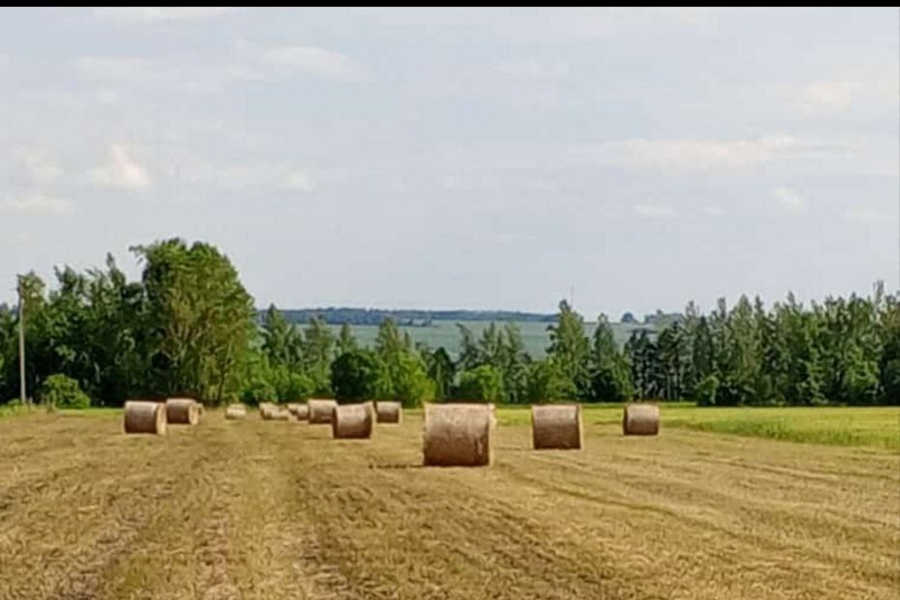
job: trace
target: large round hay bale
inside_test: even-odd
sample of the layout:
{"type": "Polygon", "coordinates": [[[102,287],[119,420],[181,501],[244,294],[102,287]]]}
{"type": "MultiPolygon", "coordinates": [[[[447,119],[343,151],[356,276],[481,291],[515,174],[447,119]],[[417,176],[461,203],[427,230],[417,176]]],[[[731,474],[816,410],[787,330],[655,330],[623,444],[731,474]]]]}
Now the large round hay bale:
{"type": "Polygon", "coordinates": [[[161,435],[165,435],[167,430],[166,404],[159,402],[130,400],[125,402],[124,409],[124,430],[126,434],[133,434],[143,433],[161,435]]]}
{"type": "Polygon", "coordinates": [[[659,406],[654,404],[635,403],[626,405],[623,416],[623,435],[656,435],[659,433],[660,421],[660,413],[659,406]]]}
{"type": "Polygon", "coordinates": [[[375,403],[375,407],[378,423],[394,423],[398,424],[402,422],[402,405],[400,402],[392,401],[379,401],[375,403]]]}
{"type": "Polygon", "coordinates": [[[244,419],[246,416],[246,407],[242,404],[231,404],[226,408],[225,415],[226,420],[233,420],[244,419]]]}
{"type": "Polygon", "coordinates": [[[307,401],[308,411],[308,420],[310,424],[331,424],[333,420],[333,413],[337,406],[336,400],[326,399],[311,399],[307,401]]]}
{"type": "Polygon", "coordinates": [[[564,405],[533,405],[531,413],[532,420],[533,448],[537,450],[542,449],[581,449],[583,442],[583,431],[581,406],[577,404],[568,404],[564,405]]]}
{"type": "Polygon", "coordinates": [[[425,466],[486,466],[491,464],[493,459],[493,451],[490,441],[490,436],[495,423],[493,406],[484,404],[425,404],[423,456],[425,466]]]}
{"type": "Polygon", "coordinates": [[[169,424],[179,424],[196,425],[199,420],[199,408],[198,404],[194,399],[184,398],[168,398],[165,403],[167,420],[169,424]]]}
{"type": "Polygon", "coordinates": [[[357,439],[370,438],[372,434],[375,420],[375,410],[371,401],[357,404],[338,405],[334,408],[332,424],[333,437],[340,439],[357,439]]]}

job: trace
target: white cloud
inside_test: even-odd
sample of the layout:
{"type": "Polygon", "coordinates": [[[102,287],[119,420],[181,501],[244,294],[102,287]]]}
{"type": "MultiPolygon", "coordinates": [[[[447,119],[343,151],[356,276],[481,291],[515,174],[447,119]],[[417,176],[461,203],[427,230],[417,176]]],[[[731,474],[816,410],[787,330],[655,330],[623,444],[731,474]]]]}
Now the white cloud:
{"type": "Polygon", "coordinates": [[[673,208],[665,206],[650,204],[638,204],[633,206],[633,212],[640,217],[651,219],[660,219],[669,218],[677,216],[677,212],[673,208]]]}
{"type": "Polygon", "coordinates": [[[836,68],[832,78],[781,87],[777,94],[795,112],[805,117],[833,116],[852,111],[868,111],[880,108],[896,109],[900,101],[900,73],[894,60],[888,64],[876,60],[871,63],[855,65],[846,65],[836,68]]]}
{"type": "Polygon", "coordinates": [[[787,210],[794,213],[806,213],[806,200],[795,190],[785,187],[780,187],[772,191],[772,196],[787,210]]]}
{"type": "Polygon", "coordinates": [[[89,80],[108,94],[104,100],[116,100],[118,96],[109,96],[110,92],[121,92],[100,86],[120,84],[167,90],[172,93],[185,92],[219,92],[224,84],[233,82],[270,81],[289,78],[299,73],[344,81],[359,81],[369,77],[366,68],[351,57],[322,48],[307,46],[288,46],[263,48],[249,42],[238,42],[234,55],[215,63],[202,63],[192,56],[150,59],[121,56],[84,56],[73,59],[71,63],[76,73],[81,77],[89,80]]]}
{"type": "Polygon", "coordinates": [[[94,9],[94,14],[99,18],[119,21],[150,22],[182,21],[189,20],[202,20],[221,15],[227,12],[237,10],[237,8],[229,7],[134,7],[128,8],[108,7],[94,9]]]}
{"type": "Polygon", "coordinates": [[[5,212],[11,212],[21,214],[60,216],[69,213],[72,205],[69,200],[61,198],[47,196],[41,193],[35,193],[8,199],[0,204],[0,208],[5,212]]]}
{"type": "Polygon", "coordinates": [[[493,70],[497,73],[504,76],[516,79],[531,80],[537,81],[546,80],[563,79],[567,77],[569,73],[569,67],[568,63],[562,61],[552,62],[543,62],[535,60],[529,60],[525,61],[513,61],[503,62],[496,65],[493,70]]]}
{"type": "Polygon", "coordinates": [[[860,83],[849,81],[832,81],[830,82],[815,82],[806,84],[796,89],[794,101],[798,109],[804,114],[834,113],[841,112],[849,108],[860,89],[860,83]]]}
{"type": "Polygon", "coordinates": [[[286,176],[283,186],[286,189],[303,193],[311,193],[316,190],[316,186],[307,172],[301,169],[293,171],[286,176]]]}
{"type": "Polygon", "coordinates": [[[865,207],[854,207],[841,212],[846,220],[857,222],[873,224],[886,224],[892,227],[896,227],[898,223],[898,217],[900,217],[897,213],[892,214],[865,207]]]}
{"type": "Polygon", "coordinates": [[[600,37],[629,37],[637,35],[646,35],[648,31],[663,32],[670,30],[682,30],[703,25],[709,22],[709,9],[699,8],[596,7],[586,8],[570,8],[559,10],[539,9],[515,22],[514,26],[505,28],[506,34],[516,40],[530,42],[561,41],[568,43],[580,43],[600,37]]]}
{"type": "Polygon", "coordinates": [[[72,61],[77,72],[89,78],[110,82],[139,83],[148,83],[159,78],[159,74],[154,68],[154,64],[152,60],[121,57],[86,56],[76,58],[72,61]]]}
{"type": "Polygon", "coordinates": [[[487,175],[465,174],[467,175],[454,175],[446,176],[439,182],[439,186],[446,191],[463,193],[464,192],[486,191],[497,190],[501,188],[502,184],[499,178],[495,176],[487,175]]]}
{"type": "Polygon", "coordinates": [[[303,72],[325,77],[344,79],[353,79],[362,75],[362,67],[352,58],[343,54],[321,48],[308,46],[285,46],[283,47],[272,47],[261,50],[259,55],[262,62],[267,65],[296,72],[303,72]]]}
{"type": "Polygon", "coordinates": [[[597,162],[634,168],[651,168],[669,172],[695,172],[719,169],[738,169],[756,166],[803,150],[807,145],[788,135],[775,135],[751,139],[723,140],[669,139],[634,139],[596,144],[573,148],[575,154],[589,158],[597,162]]]}
{"type": "Polygon", "coordinates": [[[721,207],[715,206],[707,206],[702,209],[703,213],[710,216],[724,216],[725,212],[721,207]]]}
{"type": "Polygon", "coordinates": [[[88,176],[91,183],[106,188],[126,190],[137,190],[144,189],[150,186],[152,182],[150,177],[145,168],[135,161],[121,144],[111,143],[109,149],[109,160],[104,166],[90,170],[88,176]]]}
{"type": "Polygon", "coordinates": [[[53,183],[63,176],[65,172],[63,168],[58,165],[48,157],[46,153],[40,150],[26,149],[22,148],[14,153],[28,174],[29,182],[41,186],[45,186],[53,183]]]}

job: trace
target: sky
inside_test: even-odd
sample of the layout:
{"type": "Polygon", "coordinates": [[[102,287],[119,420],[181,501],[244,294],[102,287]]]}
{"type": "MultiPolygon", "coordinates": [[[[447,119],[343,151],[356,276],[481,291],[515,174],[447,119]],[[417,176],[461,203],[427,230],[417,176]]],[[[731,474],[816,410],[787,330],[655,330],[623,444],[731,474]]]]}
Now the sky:
{"type": "Polygon", "coordinates": [[[585,315],[681,311],[689,300],[710,311],[719,297],[760,296],[768,305],[792,291],[803,302],[832,295],[869,294],[878,279],[891,291],[900,290],[900,9],[365,9],[82,8],[78,9],[1,9],[0,32],[0,301],[14,301],[15,274],[32,270],[52,281],[54,266],[100,267],[109,251],[132,278],[141,268],[128,247],[174,236],[213,243],[232,260],[258,306],[515,310],[554,313],[560,299],[574,297],[575,308],[585,315]]]}

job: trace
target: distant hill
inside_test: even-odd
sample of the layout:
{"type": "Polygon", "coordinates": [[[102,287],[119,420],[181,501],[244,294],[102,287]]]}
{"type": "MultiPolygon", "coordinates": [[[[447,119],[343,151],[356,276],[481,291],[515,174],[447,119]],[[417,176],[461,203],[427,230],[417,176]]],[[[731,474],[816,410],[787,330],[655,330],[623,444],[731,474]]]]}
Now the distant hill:
{"type": "Polygon", "coordinates": [[[338,325],[345,323],[352,325],[379,325],[386,317],[390,317],[399,325],[411,327],[429,326],[436,321],[503,322],[508,321],[546,323],[554,322],[557,317],[553,314],[543,314],[512,311],[483,311],[461,310],[432,311],[424,310],[386,310],[339,307],[341,308],[329,307],[325,308],[297,309],[280,310],[288,321],[299,324],[306,323],[315,315],[320,316],[327,324],[338,325]]]}

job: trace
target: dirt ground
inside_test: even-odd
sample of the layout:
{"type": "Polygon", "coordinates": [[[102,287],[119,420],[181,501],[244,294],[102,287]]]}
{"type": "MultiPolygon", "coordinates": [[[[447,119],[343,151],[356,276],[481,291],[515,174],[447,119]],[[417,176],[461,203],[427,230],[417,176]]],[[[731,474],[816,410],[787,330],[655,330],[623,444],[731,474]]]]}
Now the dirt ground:
{"type": "Polygon", "coordinates": [[[900,455],[881,449],[819,446],[663,428],[658,438],[623,438],[617,425],[587,424],[583,451],[532,451],[529,425],[501,426],[494,432],[495,464],[489,468],[422,468],[421,417],[409,414],[401,426],[380,426],[371,440],[332,441],[330,427],[260,420],[253,411],[245,422],[225,421],[222,411],[208,411],[198,427],[171,426],[166,437],[123,435],[120,414],[32,415],[0,419],[0,599],[350,599],[722,599],[897,600],[900,587],[900,455]]]}

